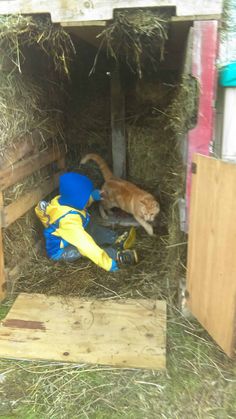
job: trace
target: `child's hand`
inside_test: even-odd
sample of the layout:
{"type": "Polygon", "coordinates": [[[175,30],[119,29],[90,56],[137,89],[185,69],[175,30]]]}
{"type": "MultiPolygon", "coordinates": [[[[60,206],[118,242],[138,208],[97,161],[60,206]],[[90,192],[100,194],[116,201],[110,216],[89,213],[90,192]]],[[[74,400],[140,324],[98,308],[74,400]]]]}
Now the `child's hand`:
{"type": "Polygon", "coordinates": [[[102,194],[100,190],[96,189],[94,189],[91,194],[92,197],[94,201],[100,201],[102,198],[102,194]]]}
{"type": "Polygon", "coordinates": [[[102,200],[104,200],[107,196],[107,195],[106,191],[102,190],[100,190],[101,201],[102,200]]]}

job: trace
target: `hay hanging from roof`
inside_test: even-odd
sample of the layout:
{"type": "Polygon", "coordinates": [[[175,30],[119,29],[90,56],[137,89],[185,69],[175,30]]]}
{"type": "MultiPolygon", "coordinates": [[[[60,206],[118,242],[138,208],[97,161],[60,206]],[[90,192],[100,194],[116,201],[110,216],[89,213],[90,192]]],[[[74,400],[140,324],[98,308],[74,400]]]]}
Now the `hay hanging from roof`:
{"type": "Polygon", "coordinates": [[[25,60],[24,53],[24,47],[37,46],[49,56],[53,61],[55,70],[65,74],[69,77],[69,64],[72,56],[75,52],[74,46],[68,33],[59,25],[52,24],[48,16],[34,16],[10,15],[8,16],[0,16],[0,48],[3,48],[4,58],[16,66],[21,73],[22,71],[22,64],[25,60]]]}
{"type": "Polygon", "coordinates": [[[150,64],[156,69],[158,65],[159,61],[163,59],[165,42],[167,40],[168,18],[163,15],[158,15],[156,11],[138,9],[140,10],[127,10],[115,12],[113,22],[106,27],[98,36],[101,40],[100,48],[96,57],[94,65],[91,71],[94,71],[98,55],[101,48],[105,47],[109,56],[118,62],[123,62],[127,64],[133,73],[137,73],[140,78],[142,77],[144,65],[150,64]]]}

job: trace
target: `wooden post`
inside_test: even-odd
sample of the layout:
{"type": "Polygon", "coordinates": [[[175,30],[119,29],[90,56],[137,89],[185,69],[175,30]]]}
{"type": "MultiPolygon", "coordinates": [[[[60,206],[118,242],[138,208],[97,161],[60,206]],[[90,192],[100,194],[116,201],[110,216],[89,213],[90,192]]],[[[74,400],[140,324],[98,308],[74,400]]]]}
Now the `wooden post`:
{"type": "Polygon", "coordinates": [[[121,86],[119,69],[118,65],[112,74],[111,79],[111,118],[112,140],[112,147],[113,169],[114,174],[119,177],[126,178],[126,150],[125,127],[125,99],[123,90],[121,86]]]}
{"type": "Polygon", "coordinates": [[[4,255],[3,244],[2,225],[2,220],[3,200],[3,195],[1,191],[0,193],[0,301],[4,299],[6,295],[6,286],[5,281],[6,281],[5,277],[4,262],[4,255]]]}

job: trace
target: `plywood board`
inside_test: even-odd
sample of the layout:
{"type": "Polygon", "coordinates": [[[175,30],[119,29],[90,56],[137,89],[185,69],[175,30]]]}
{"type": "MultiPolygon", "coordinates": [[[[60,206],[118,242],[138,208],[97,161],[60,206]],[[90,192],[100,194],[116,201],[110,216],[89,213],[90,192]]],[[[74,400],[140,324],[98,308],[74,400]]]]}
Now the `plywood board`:
{"type": "Polygon", "coordinates": [[[223,0],[206,0],[199,2],[195,0],[164,0],[77,0],[51,0],[50,2],[47,0],[13,0],[15,1],[0,0],[0,14],[22,13],[22,14],[45,13],[50,13],[53,22],[73,22],[78,25],[82,22],[93,23],[97,21],[111,20],[113,17],[114,10],[126,8],[165,7],[171,7],[175,8],[177,16],[190,16],[196,20],[202,16],[212,15],[216,18],[220,18],[222,10],[222,4],[223,0]]]}
{"type": "Polygon", "coordinates": [[[187,283],[187,290],[189,294],[188,307],[194,315],[224,351],[230,356],[234,356],[236,345],[236,258],[235,252],[236,246],[236,224],[235,220],[236,210],[236,164],[229,163],[200,155],[194,155],[194,173],[192,177],[192,190],[190,212],[187,283]]]}
{"type": "Polygon", "coordinates": [[[48,296],[37,294],[20,294],[0,327],[0,357],[8,358],[42,360],[65,361],[80,363],[102,364],[123,367],[131,367],[155,369],[165,369],[166,322],[166,305],[165,301],[122,299],[117,301],[73,298],[64,298],[60,296],[48,296]]]}

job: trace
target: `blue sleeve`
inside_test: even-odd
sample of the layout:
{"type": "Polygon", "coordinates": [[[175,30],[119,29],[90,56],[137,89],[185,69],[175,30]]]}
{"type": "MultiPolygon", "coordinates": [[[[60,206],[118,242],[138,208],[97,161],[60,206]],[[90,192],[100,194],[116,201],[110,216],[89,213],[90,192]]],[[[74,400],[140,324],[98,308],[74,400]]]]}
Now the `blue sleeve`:
{"type": "Polygon", "coordinates": [[[112,260],[112,265],[110,269],[110,272],[115,272],[119,270],[119,268],[116,261],[114,260],[112,260]]]}

